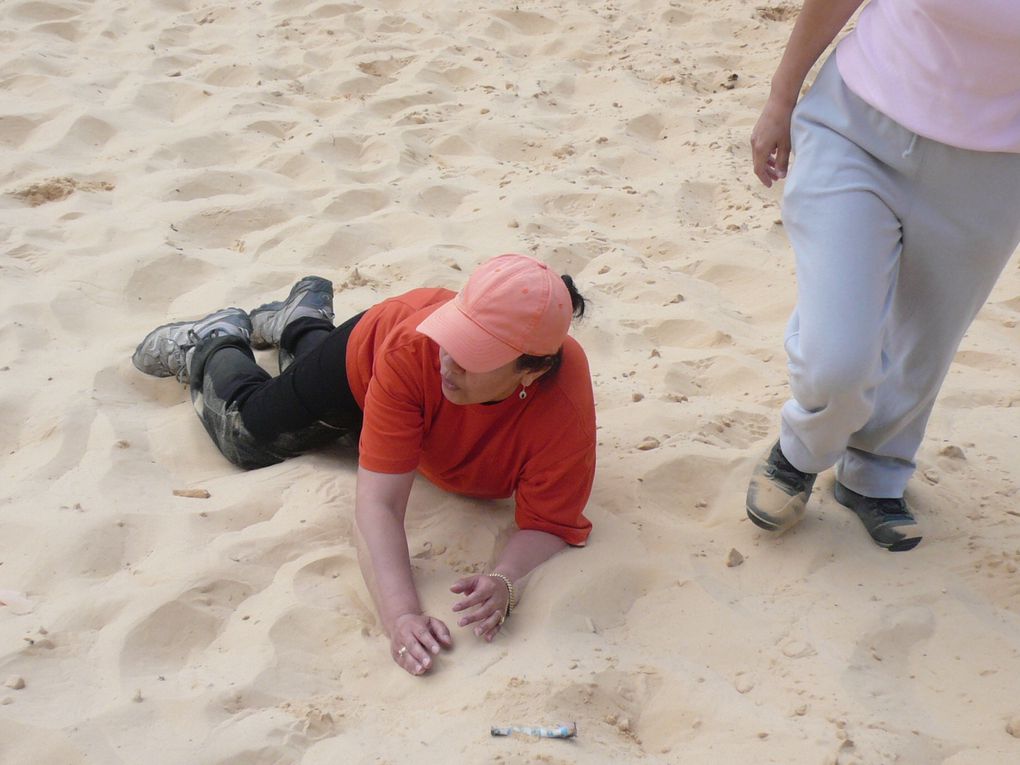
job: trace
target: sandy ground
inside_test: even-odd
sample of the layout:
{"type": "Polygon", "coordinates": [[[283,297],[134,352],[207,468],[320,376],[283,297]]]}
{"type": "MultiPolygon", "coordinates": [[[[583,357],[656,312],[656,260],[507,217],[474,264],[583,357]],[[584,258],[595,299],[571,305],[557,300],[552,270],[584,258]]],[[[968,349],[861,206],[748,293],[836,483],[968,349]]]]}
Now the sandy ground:
{"type": "MultiPolygon", "coordinates": [[[[3,763],[239,765],[426,762],[980,764],[1020,762],[1020,741],[1006,730],[1020,714],[1020,512],[1018,324],[1020,276],[1013,262],[969,334],[941,395],[909,494],[927,534],[915,552],[893,556],[873,546],[856,519],[831,499],[831,475],[821,477],[806,522],[780,540],[763,535],[744,518],[743,496],[752,463],[773,439],[787,389],[781,332],[795,298],[791,253],[779,221],[779,192],[762,188],[751,175],[746,142],[795,11],[745,0],[474,3],[128,0],[8,0],[0,8],[0,591],[0,636],[0,759],[3,763]],[[278,298],[307,272],[333,279],[341,318],[416,285],[459,286],[476,263],[507,250],[533,253],[576,277],[592,313],[575,331],[591,357],[599,411],[601,464],[588,514],[596,525],[589,548],[561,554],[533,576],[519,610],[492,646],[463,633],[429,678],[413,679],[393,665],[358,570],[351,538],[355,459],[348,449],[327,451],[243,475],[211,446],[178,383],[141,376],[128,361],[136,342],[156,324],[278,298]],[[576,719],[580,733],[574,742],[489,737],[490,724],[547,724],[576,719]],[[173,496],[174,489],[207,489],[209,499],[173,496]]],[[[428,608],[447,613],[452,579],[485,566],[513,528],[511,505],[456,499],[418,481],[407,522],[417,580],[428,608]]]]}

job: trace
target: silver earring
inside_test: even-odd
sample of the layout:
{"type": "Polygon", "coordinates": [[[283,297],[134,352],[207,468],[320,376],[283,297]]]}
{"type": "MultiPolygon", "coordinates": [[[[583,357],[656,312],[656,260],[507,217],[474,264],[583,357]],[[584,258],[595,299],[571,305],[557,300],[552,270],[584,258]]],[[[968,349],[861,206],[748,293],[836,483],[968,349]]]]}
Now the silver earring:
{"type": "Polygon", "coordinates": [[[523,383],[522,388],[519,394],[519,399],[523,400],[527,398],[527,394],[526,387],[523,383]]]}

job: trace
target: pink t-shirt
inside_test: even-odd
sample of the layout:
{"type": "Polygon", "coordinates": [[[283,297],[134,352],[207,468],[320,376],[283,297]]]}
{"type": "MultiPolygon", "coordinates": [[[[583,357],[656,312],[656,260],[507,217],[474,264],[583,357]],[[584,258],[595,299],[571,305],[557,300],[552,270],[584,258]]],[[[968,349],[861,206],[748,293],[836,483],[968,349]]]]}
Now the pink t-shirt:
{"type": "Polygon", "coordinates": [[[836,48],[839,71],[850,90],[881,112],[917,134],[952,146],[975,150],[1020,153],[1020,0],[872,0],[862,11],[856,28],[836,48]]]}

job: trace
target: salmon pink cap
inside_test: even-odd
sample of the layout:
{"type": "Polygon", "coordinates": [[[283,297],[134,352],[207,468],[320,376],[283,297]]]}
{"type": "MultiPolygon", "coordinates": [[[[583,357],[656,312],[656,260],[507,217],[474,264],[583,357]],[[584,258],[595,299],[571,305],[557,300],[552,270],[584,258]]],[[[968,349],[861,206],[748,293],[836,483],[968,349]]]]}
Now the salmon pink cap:
{"type": "Polygon", "coordinates": [[[531,257],[515,254],[507,254],[490,259],[475,270],[456,297],[436,310],[417,326],[417,331],[432,339],[468,372],[482,373],[494,370],[523,355],[543,356],[558,353],[567,335],[572,317],[572,305],[569,292],[562,279],[545,264],[531,257]]]}

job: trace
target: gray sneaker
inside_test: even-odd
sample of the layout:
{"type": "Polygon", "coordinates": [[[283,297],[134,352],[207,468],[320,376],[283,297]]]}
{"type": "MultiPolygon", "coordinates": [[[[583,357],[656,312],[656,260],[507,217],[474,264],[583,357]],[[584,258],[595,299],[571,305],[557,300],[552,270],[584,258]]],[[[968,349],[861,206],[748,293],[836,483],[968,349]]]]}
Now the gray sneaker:
{"type": "Polygon", "coordinates": [[[774,532],[784,532],[800,521],[804,514],[817,474],[801,472],[786,459],[777,441],[756,467],[749,484],[746,500],[746,509],[749,519],[759,527],[774,532]]]}
{"type": "Polygon", "coordinates": [[[254,309],[250,313],[252,325],[251,341],[254,348],[259,349],[278,347],[286,326],[296,319],[307,317],[323,318],[332,323],[334,318],[333,303],[333,286],[329,280],[315,276],[306,276],[296,283],[285,300],[267,303],[254,309]]]}
{"type": "Polygon", "coordinates": [[[917,546],[922,539],[917,522],[911,511],[902,498],[875,498],[858,494],[837,481],[834,486],[834,496],[838,502],[856,513],[875,542],[880,546],[891,551],[908,551],[917,546]]]}
{"type": "Polygon", "coordinates": [[[248,342],[251,336],[251,322],[245,310],[231,307],[217,311],[199,320],[170,323],[156,328],[147,335],[137,347],[132,357],[133,365],[143,373],[158,377],[176,376],[178,381],[187,384],[189,380],[188,358],[192,349],[200,340],[210,336],[225,335],[237,336],[248,342]]]}

